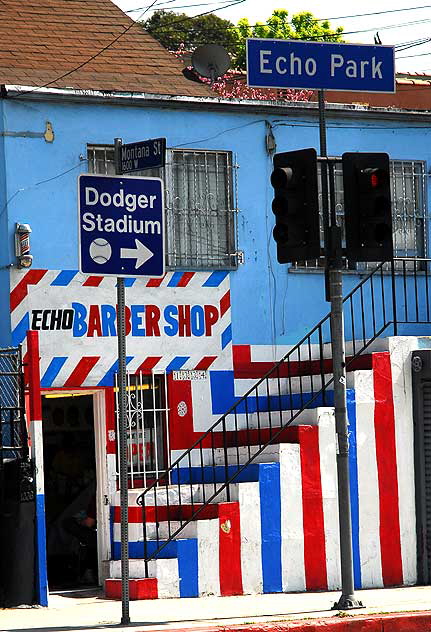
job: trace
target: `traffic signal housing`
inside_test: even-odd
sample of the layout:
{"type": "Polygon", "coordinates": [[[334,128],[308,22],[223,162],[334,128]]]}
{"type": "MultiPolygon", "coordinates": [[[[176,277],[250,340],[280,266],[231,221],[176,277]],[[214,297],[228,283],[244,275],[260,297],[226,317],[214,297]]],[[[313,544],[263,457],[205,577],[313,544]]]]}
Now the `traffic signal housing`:
{"type": "Polygon", "coordinates": [[[275,215],[276,221],[273,231],[273,237],[277,245],[277,259],[279,263],[286,263],[319,258],[320,253],[319,209],[318,204],[317,167],[317,154],[315,149],[311,148],[275,154],[273,161],[274,170],[271,175],[271,183],[274,189],[274,197],[272,203],[272,209],[275,215]]]}
{"type": "Polygon", "coordinates": [[[393,238],[389,156],[385,153],[344,153],[342,157],[343,171],[345,225],[346,235],[346,255],[349,260],[362,262],[371,261],[390,261],[393,257],[393,238]]]}

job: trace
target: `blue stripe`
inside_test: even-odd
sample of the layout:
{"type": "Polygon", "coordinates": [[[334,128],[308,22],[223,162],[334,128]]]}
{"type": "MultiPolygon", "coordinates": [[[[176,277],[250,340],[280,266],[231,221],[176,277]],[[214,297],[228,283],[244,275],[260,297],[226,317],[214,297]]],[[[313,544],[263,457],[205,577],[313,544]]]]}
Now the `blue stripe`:
{"type": "Polygon", "coordinates": [[[171,278],[167,284],[167,287],[177,287],[178,284],[183,276],[184,272],[176,272],[174,273],[173,273],[171,278]]]}
{"type": "MultiPolygon", "coordinates": [[[[305,392],[301,394],[261,396],[250,395],[247,399],[239,404],[236,410],[237,414],[277,411],[282,410],[300,410],[315,394],[305,392]]],[[[210,371],[210,380],[212,409],[212,413],[218,415],[224,414],[239,398],[234,391],[234,371],[210,371]]],[[[327,391],[325,396],[322,394],[318,395],[310,405],[310,408],[333,405],[333,391],[327,391]]]]}
{"type": "Polygon", "coordinates": [[[57,276],[50,284],[52,286],[67,286],[73,279],[77,274],[79,270],[62,270],[57,276]]]}
{"type": "Polygon", "coordinates": [[[347,411],[349,426],[349,467],[350,489],[350,500],[352,533],[352,547],[354,580],[354,586],[356,590],[362,588],[361,573],[360,547],[359,534],[359,500],[358,477],[357,450],[356,402],[354,390],[347,389],[347,411]]]}
{"type": "MultiPolygon", "coordinates": [[[[156,559],[171,559],[177,557],[178,551],[178,544],[182,540],[173,540],[167,544],[165,548],[156,555],[156,559]]],[[[136,541],[130,542],[129,540],[129,559],[144,559],[144,541],[136,541]]],[[[121,559],[121,542],[115,541],[112,548],[112,559],[117,560],[121,559]]],[[[158,547],[157,542],[155,541],[147,541],[147,554],[152,555],[158,547]]],[[[159,546],[164,543],[161,540],[159,546]]]]}
{"type": "MultiPolygon", "coordinates": [[[[118,371],[118,360],[114,362],[114,363],[101,380],[98,384],[98,386],[114,386],[114,376],[118,371]]],[[[134,356],[126,356],[126,365],[130,363],[134,356]]]]}
{"type": "Polygon", "coordinates": [[[190,356],[177,356],[167,365],[166,369],[166,373],[169,373],[175,370],[179,370],[190,358],[190,356]]]}
{"type": "Polygon", "coordinates": [[[47,570],[46,547],[45,507],[45,502],[43,493],[36,495],[36,587],[38,604],[42,606],[48,606],[48,587],[47,570]]]}
{"type": "Polygon", "coordinates": [[[41,379],[41,387],[50,387],[64,365],[68,357],[54,357],[51,361],[42,378],[41,379]]]}
{"type": "MultiPolygon", "coordinates": [[[[235,465],[229,465],[227,468],[227,477],[225,466],[206,466],[202,468],[198,466],[194,467],[177,467],[172,471],[171,476],[172,484],[207,483],[212,483],[217,482],[222,483],[234,476],[239,468],[235,465]]],[[[252,463],[244,468],[232,482],[236,483],[243,482],[258,482],[260,473],[260,464],[252,463]]]]}
{"type": "Polygon", "coordinates": [[[269,593],[282,592],[281,536],[281,502],[280,479],[280,467],[279,463],[270,463],[268,464],[260,464],[259,484],[260,500],[261,528],[261,544],[263,587],[263,593],[269,593]]]}
{"type": "Polygon", "coordinates": [[[202,287],[219,287],[227,276],[229,275],[229,271],[214,271],[203,284],[202,287]]]}
{"type": "Polygon", "coordinates": [[[198,582],[198,543],[197,539],[186,539],[177,541],[179,579],[180,597],[199,597],[198,582]]]}
{"type": "Polygon", "coordinates": [[[27,312],[20,321],[12,332],[12,345],[15,347],[19,346],[25,338],[26,334],[29,329],[29,313],[27,312]]]}
{"type": "Polygon", "coordinates": [[[123,279],[124,285],[124,287],[132,287],[136,281],[136,278],[125,278],[123,279]]]}
{"type": "Polygon", "coordinates": [[[232,326],[230,325],[222,332],[221,337],[221,344],[223,350],[232,340],[232,326]]]}

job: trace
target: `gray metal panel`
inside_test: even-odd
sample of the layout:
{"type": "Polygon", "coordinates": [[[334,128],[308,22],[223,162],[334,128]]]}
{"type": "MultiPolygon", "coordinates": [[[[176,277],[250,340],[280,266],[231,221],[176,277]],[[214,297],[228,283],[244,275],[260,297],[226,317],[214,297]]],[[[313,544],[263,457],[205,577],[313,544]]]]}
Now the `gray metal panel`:
{"type": "Polygon", "coordinates": [[[431,350],[413,351],[412,358],[413,410],[414,423],[415,477],[416,493],[417,539],[418,583],[429,584],[431,580],[431,350]]]}

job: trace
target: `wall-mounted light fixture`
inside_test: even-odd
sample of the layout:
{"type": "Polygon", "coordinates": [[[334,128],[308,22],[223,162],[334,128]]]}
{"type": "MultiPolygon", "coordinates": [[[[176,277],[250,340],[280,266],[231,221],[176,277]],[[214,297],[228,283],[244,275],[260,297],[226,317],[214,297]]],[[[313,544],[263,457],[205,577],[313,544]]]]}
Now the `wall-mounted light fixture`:
{"type": "Polygon", "coordinates": [[[30,233],[32,232],[29,224],[17,223],[15,230],[15,253],[18,260],[18,268],[30,268],[33,261],[33,257],[30,253],[30,233]]]}

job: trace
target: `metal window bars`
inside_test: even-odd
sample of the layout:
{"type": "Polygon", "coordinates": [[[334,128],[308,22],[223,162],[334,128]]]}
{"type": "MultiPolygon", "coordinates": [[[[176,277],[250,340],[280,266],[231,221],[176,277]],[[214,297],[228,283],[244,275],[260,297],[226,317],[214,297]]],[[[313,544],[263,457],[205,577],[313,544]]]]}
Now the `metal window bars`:
{"type": "MultiPolygon", "coordinates": [[[[169,441],[167,430],[169,411],[166,398],[167,386],[167,374],[158,374],[152,373],[148,375],[126,373],[126,396],[127,450],[129,485],[131,489],[146,487],[150,482],[164,474],[168,465],[169,441]]],[[[119,393],[118,384],[118,376],[116,373],[115,378],[116,426],[116,436],[119,437],[118,400],[119,393]]],[[[119,475],[119,457],[117,453],[117,478],[119,475]]]]}
{"type": "MultiPolygon", "coordinates": [[[[394,160],[390,162],[391,170],[394,246],[394,254],[396,258],[409,257],[423,258],[427,253],[427,230],[429,215],[427,209],[427,186],[428,176],[425,162],[419,161],[402,161],[394,160]]],[[[335,163],[335,195],[337,224],[342,228],[343,242],[344,246],[344,198],[341,159],[335,163]]],[[[368,271],[374,269],[376,264],[371,263],[353,264],[345,257],[343,266],[347,269],[355,269],[359,271],[368,271]]],[[[324,264],[323,257],[319,260],[297,262],[293,268],[321,268],[324,264]]],[[[321,221],[321,241],[323,246],[322,200],[321,181],[319,176],[319,202],[321,221]]],[[[396,265],[402,267],[401,263],[396,265]]]]}

